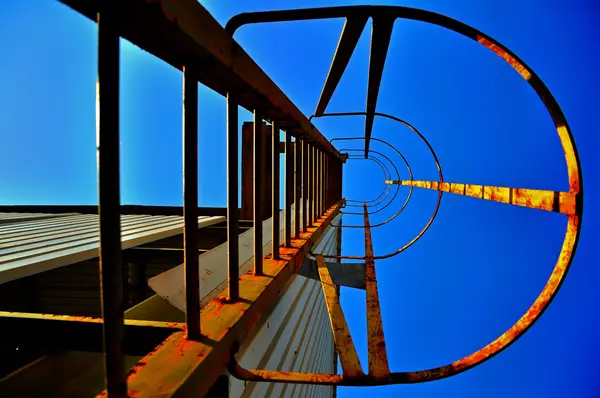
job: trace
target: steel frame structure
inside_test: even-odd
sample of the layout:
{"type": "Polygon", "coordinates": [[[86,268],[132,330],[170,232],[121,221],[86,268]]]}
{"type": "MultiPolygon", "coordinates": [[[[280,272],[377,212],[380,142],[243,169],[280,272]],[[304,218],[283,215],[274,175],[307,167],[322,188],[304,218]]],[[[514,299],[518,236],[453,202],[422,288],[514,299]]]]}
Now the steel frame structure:
{"type": "MultiPolygon", "coordinates": [[[[91,329],[96,337],[102,329],[102,343],[105,354],[106,390],[101,394],[112,397],[203,396],[226,368],[240,380],[361,386],[423,382],[452,376],[476,366],[509,346],[537,320],[552,300],[565,277],[576,249],[583,209],[581,168],[573,138],[564,115],[552,95],[536,74],[512,52],[488,36],[467,25],[436,13],[404,7],[362,6],[264,12],[241,14],[231,19],[224,30],[196,0],[60,0],[98,23],[98,56],[97,113],[102,319],[33,314],[0,313],[0,320],[18,322],[24,330],[48,325],[73,332],[91,329]],[[425,188],[438,190],[437,208],[423,232],[396,252],[378,256],[374,255],[370,229],[388,222],[371,225],[369,210],[387,200],[387,193],[362,205],[365,235],[365,256],[323,255],[310,250],[327,228],[357,227],[331,223],[348,201],[342,199],[341,185],[342,165],[349,156],[338,151],[280,90],[232,38],[238,28],[247,24],[345,17],[346,23],[313,117],[365,115],[364,159],[377,159],[377,152],[370,150],[374,117],[388,117],[412,127],[400,119],[375,112],[381,79],[395,18],[413,19],[441,26],[477,41],[504,59],[532,86],[546,106],[554,122],[565,153],[570,187],[568,193],[444,182],[436,154],[427,142],[439,167],[439,181],[415,181],[408,165],[410,179],[393,179],[382,165],[389,185],[425,188]],[[569,221],[560,257],[549,280],[536,301],[516,324],[487,346],[451,364],[432,369],[409,372],[393,372],[389,370],[377,288],[375,261],[395,256],[417,241],[431,224],[444,192],[465,195],[565,214],[569,221]],[[124,321],[120,229],[119,132],[119,39],[123,37],[183,72],[184,253],[187,316],[185,324],[124,321]],[[235,353],[247,333],[270,308],[287,281],[312,253],[316,260],[343,374],[318,374],[244,369],[236,362],[235,353]],[[214,90],[227,99],[228,253],[228,290],[200,309],[197,248],[198,192],[197,176],[198,82],[214,90]],[[240,277],[238,259],[238,105],[254,113],[254,186],[255,268],[240,277]],[[364,260],[368,327],[368,372],[362,371],[325,258],[364,260]],[[279,171],[279,130],[285,130],[285,193],[284,242],[280,246],[277,221],[273,221],[273,254],[265,257],[257,237],[262,237],[261,187],[265,182],[258,171],[263,120],[271,122],[273,170],[279,171]],[[324,113],[369,18],[373,20],[366,112],[328,115],[324,113]],[[128,372],[124,367],[124,354],[129,351],[148,355],[128,372]],[[291,203],[295,203],[295,227],[292,231],[291,203]]],[[[272,173],[273,216],[279,213],[279,172],[272,173]]],[[[61,340],[65,347],[75,343],[61,340]]]]}
{"type": "MultiPolygon", "coordinates": [[[[406,125],[421,137],[432,153],[439,173],[439,181],[414,181],[411,175],[409,180],[387,180],[386,184],[409,187],[411,194],[414,187],[438,190],[437,203],[430,220],[416,237],[396,251],[384,255],[374,256],[372,248],[368,208],[374,204],[363,202],[364,226],[332,225],[339,228],[356,227],[365,229],[365,256],[324,255],[315,254],[330,313],[332,327],[343,374],[315,374],[244,369],[232,358],[229,371],[242,380],[339,385],[374,385],[412,383],[436,380],[458,374],[480,364],[500,352],[522,336],[541,315],[553,299],[565,277],[576,249],[583,211],[582,174],[576,147],[565,117],[553,96],[541,80],[521,59],[495,40],[474,28],[448,17],[432,12],[400,6],[349,6],[247,13],[236,15],[227,23],[226,29],[233,34],[240,27],[249,24],[321,19],[344,18],[345,24],[314,114],[310,117],[365,115],[364,158],[371,158],[370,144],[374,117],[379,116],[395,120],[406,125]],[[375,275],[374,261],[393,257],[414,244],[427,230],[435,218],[444,192],[459,194],[510,204],[565,214],[569,218],[560,256],[546,285],[534,303],[516,323],[497,339],[470,355],[449,364],[432,369],[409,372],[390,372],[387,362],[375,275]],[[405,121],[390,115],[377,113],[375,109],[384,66],[388,51],[393,26],[396,19],[410,19],[441,26],[478,42],[502,58],[528,82],[542,100],[555,124],[565,154],[570,190],[566,192],[488,186],[445,182],[437,156],[423,135],[405,121]],[[326,285],[330,279],[323,258],[365,260],[365,281],[367,293],[368,356],[368,374],[364,373],[358,359],[338,301],[330,298],[326,285]],[[326,114],[326,108],[344,72],[369,18],[372,19],[372,29],[367,94],[366,111],[326,114]]],[[[391,219],[376,225],[386,225],[391,219]]]]}

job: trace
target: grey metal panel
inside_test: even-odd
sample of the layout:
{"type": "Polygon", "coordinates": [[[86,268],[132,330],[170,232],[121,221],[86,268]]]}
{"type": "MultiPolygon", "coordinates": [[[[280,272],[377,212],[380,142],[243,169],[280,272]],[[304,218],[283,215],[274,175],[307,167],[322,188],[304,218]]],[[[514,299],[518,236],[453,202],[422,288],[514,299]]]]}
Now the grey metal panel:
{"type": "MultiPolygon", "coordinates": [[[[335,353],[332,333],[327,310],[319,280],[310,279],[298,274],[292,281],[285,292],[281,296],[272,313],[254,336],[245,349],[242,349],[238,357],[241,365],[249,368],[272,369],[289,371],[335,373],[334,364],[335,353]]],[[[333,389],[327,386],[298,385],[275,383],[244,383],[233,378],[230,382],[230,397],[250,398],[255,397],[333,397],[333,389]]],[[[335,239],[335,228],[324,234],[322,239],[315,245],[315,251],[330,254],[336,253],[337,239],[335,239]]]]}
{"type": "MultiPolygon", "coordinates": [[[[7,219],[22,220],[21,222],[0,224],[0,284],[9,281],[97,257],[99,228],[97,215],[79,214],[65,214],[61,217],[37,219],[31,214],[13,213],[12,217],[6,213],[0,214],[7,219]],[[22,221],[24,217],[29,217],[29,221],[22,221]]],[[[182,233],[183,227],[183,217],[177,216],[121,215],[121,236],[123,249],[135,246],[182,233]]],[[[203,216],[198,218],[199,228],[224,221],[225,217],[211,217],[203,216]]]]}

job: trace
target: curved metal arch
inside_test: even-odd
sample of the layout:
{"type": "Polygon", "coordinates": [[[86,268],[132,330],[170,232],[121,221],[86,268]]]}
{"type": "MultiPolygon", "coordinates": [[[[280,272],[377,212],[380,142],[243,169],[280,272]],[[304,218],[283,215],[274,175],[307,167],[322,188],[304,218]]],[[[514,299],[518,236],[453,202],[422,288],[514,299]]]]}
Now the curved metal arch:
{"type": "MultiPolygon", "coordinates": [[[[374,199],[366,201],[352,200],[345,199],[345,202],[368,203],[376,202],[377,201],[383,196],[386,191],[385,186],[384,188],[380,194],[374,199]]],[[[376,161],[374,160],[379,158],[377,158],[369,156],[368,158],[361,157],[354,155],[352,156],[348,156],[347,160],[371,160],[376,161]]],[[[359,207],[362,205],[351,205],[346,203],[345,206],[350,207],[359,207]]],[[[387,171],[388,175],[390,175],[389,170],[388,168],[387,171]]],[[[384,174],[385,176],[385,171],[384,174]]],[[[389,184],[384,184],[387,185],[389,184]]]]}
{"type": "Polygon", "coordinates": [[[366,375],[347,379],[344,375],[329,374],[285,373],[243,369],[233,359],[229,366],[232,374],[244,380],[255,381],[309,382],[315,384],[348,385],[372,385],[414,383],[437,380],[461,373],[478,365],[491,358],[512,344],[528,330],[543,313],[556,295],[562,284],[572,263],[573,254],[577,247],[583,214],[583,181],[578,152],[572,134],[565,117],[555,98],[534,71],[511,51],[489,36],[470,26],[449,17],[429,11],[399,6],[349,6],[340,7],[241,14],[232,18],[227,24],[227,28],[230,32],[247,23],[268,22],[289,20],[334,18],[345,17],[401,18],[421,21],[444,27],[478,42],[494,52],[512,66],[530,85],[536,92],[546,107],[555,125],[564,151],[567,164],[570,192],[577,197],[576,215],[569,215],[567,228],[560,256],[547,283],[533,304],[517,322],[497,339],[472,354],[450,364],[430,369],[413,372],[392,372],[387,380],[375,379],[366,375]]]}
{"type": "MultiPolygon", "coordinates": [[[[413,181],[413,177],[412,170],[409,165],[407,160],[401,152],[394,146],[385,140],[377,138],[371,138],[374,140],[382,143],[386,145],[396,152],[403,160],[409,172],[409,177],[410,181],[413,181]]],[[[364,140],[364,138],[358,137],[337,137],[339,138],[334,138],[329,142],[337,141],[364,140]]],[[[366,203],[361,201],[351,200],[346,199],[346,201],[355,202],[366,203]]],[[[363,207],[361,205],[356,207],[363,207]]],[[[311,115],[311,120],[313,117],[311,115]]]]}
{"type": "MultiPolygon", "coordinates": [[[[374,260],[379,260],[389,258],[399,254],[407,249],[420,239],[430,227],[437,216],[443,195],[443,191],[438,191],[436,203],[434,210],[429,220],[420,232],[410,241],[396,251],[384,255],[374,256],[374,260]]],[[[438,171],[439,181],[440,185],[444,181],[443,176],[442,168],[437,154],[429,142],[418,129],[402,119],[388,114],[375,112],[375,115],[393,120],[404,125],[420,137],[427,146],[434,159],[438,171]]],[[[364,116],[367,112],[344,112],[342,113],[327,113],[320,116],[311,116],[310,120],[315,117],[355,116],[364,116]]],[[[357,259],[364,260],[365,256],[349,256],[323,255],[324,258],[349,259],[357,259]]],[[[365,138],[357,137],[352,138],[362,140],[365,138]]],[[[371,228],[379,226],[382,224],[375,224],[371,228]]],[[[329,141],[334,142],[335,138],[329,141]]],[[[374,138],[381,142],[382,140],[374,138]]],[[[407,203],[404,204],[402,210],[407,203]]],[[[412,191],[409,193],[412,195],[412,191]]]]}
{"type": "MultiPolygon", "coordinates": [[[[389,169],[380,159],[369,154],[369,158],[365,158],[360,156],[350,156],[346,159],[351,160],[370,160],[378,164],[383,172],[384,176],[391,176],[389,169]]],[[[373,200],[368,201],[364,201],[361,203],[368,203],[376,201],[379,202],[374,204],[371,206],[375,206],[382,202],[380,201],[385,199],[391,189],[388,183],[383,185],[385,185],[381,193],[373,200]]],[[[363,207],[359,205],[345,204],[344,208],[345,207],[363,207]]],[[[349,213],[339,212],[345,214],[355,214],[353,213],[349,213]]]]}
{"type": "MultiPolygon", "coordinates": [[[[396,190],[389,202],[385,205],[369,214],[374,214],[388,207],[395,199],[399,191],[400,186],[398,185],[396,190]]],[[[376,154],[383,156],[387,161],[389,161],[397,175],[401,175],[400,174],[395,164],[385,155],[379,152],[375,151],[370,151],[376,154]]],[[[388,189],[386,196],[377,203],[366,206],[369,207],[374,207],[379,205],[384,202],[387,197],[389,193],[388,189]]],[[[365,213],[347,212],[340,212],[343,214],[363,215],[365,213]]],[[[354,149],[344,148],[343,151],[364,151],[360,149],[354,149]]],[[[389,185],[388,183],[383,185],[389,185]]],[[[350,206],[355,206],[354,204],[350,206]]],[[[382,162],[384,161],[378,160],[382,162]]],[[[362,227],[364,228],[364,224],[362,227]]],[[[364,159],[366,158],[361,158],[364,159]]]]}

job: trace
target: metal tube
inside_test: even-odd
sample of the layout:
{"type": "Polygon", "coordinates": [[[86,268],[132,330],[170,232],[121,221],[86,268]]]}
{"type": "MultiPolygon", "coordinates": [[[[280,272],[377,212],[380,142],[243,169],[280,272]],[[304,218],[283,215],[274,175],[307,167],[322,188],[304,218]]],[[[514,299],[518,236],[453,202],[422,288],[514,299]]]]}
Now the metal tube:
{"type": "Polygon", "coordinates": [[[317,221],[318,215],[317,217],[318,212],[317,205],[318,178],[318,152],[315,146],[313,149],[313,173],[312,171],[313,181],[312,200],[313,204],[312,209],[313,207],[313,223],[317,221]]]}
{"type": "Polygon", "coordinates": [[[301,189],[302,177],[301,169],[302,147],[302,140],[298,137],[295,138],[294,149],[295,170],[294,177],[295,183],[294,202],[295,206],[294,211],[295,216],[294,231],[294,235],[297,239],[300,235],[301,224],[300,213],[302,205],[301,204],[301,195],[302,187],[301,189]]]}
{"type": "Polygon", "coordinates": [[[228,186],[227,197],[227,225],[228,269],[229,301],[235,301],[239,299],[239,238],[238,221],[239,217],[238,198],[238,107],[235,96],[231,93],[228,93],[227,98],[227,182],[228,186]]]}
{"type": "Polygon", "coordinates": [[[320,193],[322,188],[321,173],[322,163],[322,159],[321,152],[317,150],[317,180],[316,203],[316,218],[318,219],[320,216],[322,212],[321,211],[321,197],[320,193]]]}
{"type": "Polygon", "coordinates": [[[375,266],[370,223],[367,205],[364,203],[363,207],[364,211],[365,237],[365,282],[366,298],[368,341],[368,363],[369,375],[382,382],[390,378],[390,374],[382,321],[375,266]]]}
{"type": "Polygon", "coordinates": [[[302,153],[302,177],[303,181],[302,186],[303,190],[302,197],[302,230],[307,233],[308,219],[308,162],[308,144],[306,140],[303,140],[302,153]]]}
{"type": "Polygon", "coordinates": [[[253,158],[254,178],[254,196],[253,200],[254,214],[254,269],[255,275],[263,275],[263,269],[262,264],[263,258],[263,224],[262,207],[263,203],[262,180],[262,170],[261,166],[263,158],[262,149],[262,118],[256,110],[254,112],[254,154],[253,158]]]}
{"type": "Polygon", "coordinates": [[[122,271],[120,212],[119,120],[119,86],[120,38],[118,32],[118,17],[112,9],[97,13],[98,33],[98,67],[97,90],[97,138],[99,209],[99,257],[101,292],[101,301],[103,320],[103,334],[106,386],[108,397],[127,397],[127,387],[123,348],[124,330],[123,278],[122,271]]]}
{"type": "Polygon", "coordinates": [[[308,149],[307,153],[308,157],[307,161],[308,165],[308,172],[307,174],[308,180],[307,184],[308,188],[307,202],[308,222],[308,226],[312,226],[313,222],[313,207],[314,199],[313,201],[314,189],[314,176],[313,169],[314,171],[313,160],[314,159],[313,152],[314,148],[308,144],[308,149]]]}
{"type": "Polygon", "coordinates": [[[322,180],[321,199],[321,210],[322,214],[325,211],[326,207],[326,198],[325,194],[326,190],[326,177],[325,179],[326,171],[326,157],[325,153],[322,153],[322,167],[321,176],[322,180]]]}
{"type": "Polygon", "coordinates": [[[284,234],[285,247],[291,247],[291,205],[293,198],[293,160],[291,140],[291,133],[288,131],[285,132],[285,211],[284,234]]]}
{"type": "Polygon", "coordinates": [[[273,121],[272,126],[272,259],[280,259],[279,251],[280,241],[280,158],[280,133],[277,121],[273,121]]]}
{"type": "Polygon", "coordinates": [[[325,182],[324,183],[324,206],[326,210],[329,206],[328,196],[329,186],[329,181],[328,177],[329,173],[329,157],[326,153],[325,156],[325,163],[324,178],[325,182]]]}
{"type": "Polygon", "coordinates": [[[200,327],[200,306],[198,248],[198,85],[197,80],[193,78],[188,68],[184,66],[183,71],[183,169],[184,205],[183,209],[184,227],[184,284],[185,288],[187,335],[188,339],[198,338],[201,332],[200,327]]]}

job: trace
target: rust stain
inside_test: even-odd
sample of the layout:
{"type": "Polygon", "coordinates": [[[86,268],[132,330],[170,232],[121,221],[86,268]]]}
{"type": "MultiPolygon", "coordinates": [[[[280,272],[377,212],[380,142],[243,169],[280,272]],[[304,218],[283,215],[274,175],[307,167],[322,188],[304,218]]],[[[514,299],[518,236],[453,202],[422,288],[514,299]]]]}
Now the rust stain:
{"type": "Polygon", "coordinates": [[[453,183],[452,183],[451,187],[450,192],[456,194],[463,194],[465,189],[465,184],[453,183]]]}
{"type": "Polygon", "coordinates": [[[513,188],[470,184],[454,183],[440,183],[437,187],[433,181],[417,181],[403,180],[401,185],[423,188],[428,188],[456,194],[509,204],[549,211],[558,212],[569,216],[579,214],[575,192],[561,192],[520,188],[513,188]]]}
{"type": "Polygon", "coordinates": [[[367,320],[368,342],[368,362],[369,368],[368,375],[381,382],[390,379],[390,373],[386,348],[383,329],[375,266],[370,223],[368,213],[366,202],[363,206],[364,214],[365,236],[365,281],[367,320]]]}
{"type": "Polygon", "coordinates": [[[570,192],[575,193],[579,193],[580,189],[579,172],[578,160],[575,154],[573,143],[570,137],[570,133],[565,125],[557,126],[557,130],[565,155],[567,166],[568,175],[570,187],[570,192]]]}
{"type": "Polygon", "coordinates": [[[265,276],[256,276],[249,272],[240,277],[240,288],[241,300],[233,302],[227,301],[227,291],[204,306],[201,312],[203,323],[203,336],[197,341],[187,340],[184,332],[173,333],[160,346],[144,358],[145,365],[136,367],[127,378],[130,389],[139,390],[143,396],[154,396],[158,394],[169,396],[175,392],[192,391],[196,394],[202,395],[223,370],[226,362],[221,360],[223,352],[229,352],[232,344],[242,339],[255,324],[261,314],[271,306],[274,294],[280,291],[285,281],[294,274],[297,267],[301,264],[312,241],[322,235],[325,229],[339,210],[339,205],[335,205],[325,212],[325,217],[321,225],[309,239],[295,239],[295,248],[282,248],[282,260],[267,259],[263,263],[265,276]],[[204,382],[200,384],[189,382],[192,372],[199,372],[204,382]],[[154,388],[147,389],[150,382],[154,388]]]}
{"type": "Polygon", "coordinates": [[[465,191],[465,195],[477,198],[482,198],[483,196],[483,187],[480,185],[469,184],[465,184],[466,186],[465,191]]]}
{"type": "Polygon", "coordinates": [[[360,362],[347,325],[343,311],[339,302],[339,298],[324,259],[322,255],[316,255],[317,267],[325,300],[334,337],[335,344],[338,351],[343,374],[348,377],[355,377],[364,375],[360,362]]]}
{"type": "Polygon", "coordinates": [[[529,81],[532,75],[528,70],[513,57],[500,47],[481,35],[477,35],[477,41],[495,53],[502,58],[522,76],[525,80],[529,81]]]}

